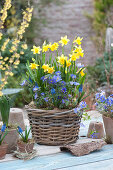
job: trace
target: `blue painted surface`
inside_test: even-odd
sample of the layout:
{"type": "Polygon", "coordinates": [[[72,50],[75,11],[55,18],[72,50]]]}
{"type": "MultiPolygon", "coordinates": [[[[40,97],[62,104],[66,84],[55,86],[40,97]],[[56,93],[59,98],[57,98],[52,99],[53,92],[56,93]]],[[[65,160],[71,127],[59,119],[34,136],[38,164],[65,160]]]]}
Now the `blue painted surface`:
{"type": "Polygon", "coordinates": [[[20,160],[7,162],[1,163],[0,164],[0,170],[45,170],[62,169],[66,169],[70,170],[74,169],[78,170],[83,170],[84,165],[85,167],[88,167],[85,170],[90,166],[88,170],[91,170],[91,166],[96,165],[94,164],[90,164],[88,163],[92,163],[100,161],[104,161],[104,165],[106,161],[105,160],[113,159],[113,145],[106,145],[99,151],[92,152],[91,154],[79,157],[73,156],[69,153],[62,153],[46,156],[37,157],[33,159],[28,161],[24,161],[20,160]],[[87,164],[89,165],[86,165],[87,164]],[[81,169],[80,168],[81,166],[81,169]]]}

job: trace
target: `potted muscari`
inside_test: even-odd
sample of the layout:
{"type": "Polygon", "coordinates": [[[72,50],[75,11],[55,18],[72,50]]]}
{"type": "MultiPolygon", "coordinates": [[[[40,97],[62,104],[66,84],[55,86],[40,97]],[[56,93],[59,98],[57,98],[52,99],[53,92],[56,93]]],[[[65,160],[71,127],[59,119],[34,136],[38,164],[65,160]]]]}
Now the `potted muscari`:
{"type": "Polygon", "coordinates": [[[12,125],[8,123],[9,119],[10,109],[12,101],[11,98],[10,98],[6,95],[4,95],[0,97],[0,108],[1,116],[3,124],[5,124],[8,129],[8,134],[5,138],[4,141],[7,142],[8,146],[7,153],[10,153],[14,151],[15,149],[16,151],[17,141],[19,137],[19,136],[16,130],[16,125],[12,124],[14,125],[12,125]]]}
{"type": "Polygon", "coordinates": [[[106,96],[104,91],[100,91],[102,92],[96,94],[96,107],[99,112],[102,113],[104,125],[106,134],[106,141],[111,142],[109,143],[113,143],[113,94],[107,97],[106,96]]]}
{"type": "Polygon", "coordinates": [[[22,129],[20,129],[22,128],[18,126],[17,129],[18,134],[19,132],[20,138],[17,142],[17,147],[19,152],[24,153],[32,153],[34,145],[34,140],[29,138],[30,133],[31,129],[31,127],[28,131],[27,126],[26,127],[24,133],[22,129]]]}
{"type": "Polygon", "coordinates": [[[6,126],[6,124],[5,124],[1,127],[0,138],[0,160],[5,158],[5,156],[7,152],[8,144],[4,142],[4,140],[8,132],[7,129],[5,132],[6,126]]]}
{"type": "Polygon", "coordinates": [[[34,58],[32,59],[32,63],[27,63],[27,74],[26,78],[21,85],[27,85],[31,90],[34,97],[35,108],[27,108],[30,123],[32,127],[32,134],[36,142],[41,144],[56,145],[64,144],[74,142],[78,139],[78,136],[81,118],[83,113],[83,109],[85,109],[86,105],[85,101],[81,101],[85,99],[84,95],[85,93],[83,90],[83,85],[85,80],[86,74],[84,71],[85,67],[79,63],[75,61],[84,55],[81,45],[82,38],[78,37],[79,38],[74,39],[73,43],[69,57],[66,56],[64,50],[69,41],[66,35],[65,37],[61,37],[61,41],[57,42],[46,44],[46,42],[40,47],[33,46],[32,50],[34,54],[34,58]],[[46,58],[46,53],[49,51],[50,56],[48,60],[46,58]],[[62,53],[59,52],[59,47],[61,43],[62,49],[62,53]],[[56,51],[56,56],[53,61],[52,54],[53,50],[54,57],[56,51]]]}

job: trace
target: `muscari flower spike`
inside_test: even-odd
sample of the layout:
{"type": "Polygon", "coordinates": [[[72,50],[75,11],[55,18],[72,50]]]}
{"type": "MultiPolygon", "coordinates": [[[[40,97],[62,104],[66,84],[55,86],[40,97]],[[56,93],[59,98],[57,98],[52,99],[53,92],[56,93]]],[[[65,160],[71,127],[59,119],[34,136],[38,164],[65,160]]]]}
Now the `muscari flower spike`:
{"type": "Polygon", "coordinates": [[[19,132],[20,133],[24,132],[23,131],[20,126],[17,127],[19,132]]]}
{"type": "Polygon", "coordinates": [[[52,87],[51,92],[52,95],[56,93],[54,87],[53,89],[52,87]]]}
{"type": "Polygon", "coordinates": [[[83,89],[83,85],[81,84],[79,88],[79,92],[82,93],[83,89]]]}
{"type": "Polygon", "coordinates": [[[3,124],[1,130],[1,132],[4,132],[6,128],[6,124],[3,124]]]}

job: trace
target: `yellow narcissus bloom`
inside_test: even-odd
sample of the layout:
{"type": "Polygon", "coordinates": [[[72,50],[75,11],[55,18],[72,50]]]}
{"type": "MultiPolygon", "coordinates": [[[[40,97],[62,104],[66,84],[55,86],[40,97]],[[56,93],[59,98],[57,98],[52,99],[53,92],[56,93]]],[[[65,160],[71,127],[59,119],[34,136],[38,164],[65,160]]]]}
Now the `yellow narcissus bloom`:
{"type": "Polygon", "coordinates": [[[81,76],[84,76],[85,74],[83,71],[86,69],[82,69],[81,72],[79,69],[81,76]]]}
{"type": "Polygon", "coordinates": [[[52,73],[51,74],[55,71],[54,68],[55,67],[49,67],[48,69],[48,73],[52,73]]]}
{"type": "Polygon", "coordinates": [[[77,52],[79,56],[83,57],[84,55],[84,53],[80,45],[78,48],[77,46],[74,52],[77,52]]]}
{"type": "Polygon", "coordinates": [[[70,60],[66,60],[66,65],[68,68],[71,64],[70,60]]]}
{"type": "Polygon", "coordinates": [[[49,45],[43,45],[42,50],[42,52],[47,52],[49,49],[49,45]]]}
{"type": "Polygon", "coordinates": [[[67,45],[67,43],[71,40],[67,39],[67,35],[63,37],[60,38],[62,39],[58,42],[62,44],[62,46],[67,45]]]}
{"type": "Polygon", "coordinates": [[[59,46],[59,44],[55,42],[56,43],[52,44],[50,48],[51,48],[51,51],[57,50],[59,46]]]}
{"type": "Polygon", "coordinates": [[[30,66],[28,66],[32,68],[30,69],[37,69],[38,66],[40,66],[34,63],[30,63],[30,66]]]}
{"type": "Polygon", "coordinates": [[[61,63],[59,64],[64,65],[65,62],[67,58],[66,55],[65,57],[63,53],[62,55],[58,57],[58,63],[61,63]]]}
{"type": "Polygon", "coordinates": [[[41,49],[42,50],[39,45],[37,48],[36,46],[33,46],[33,49],[30,50],[33,51],[33,54],[40,54],[41,49]]]}
{"type": "Polygon", "coordinates": [[[72,53],[72,55],[70,55],[71,59],[71,61],[76,61],[76,59],[79,59],[79,54],[77,53],[72,53]]]}
{"type": "Polygon", "coordinates": [[[44,69],[44,72],[48,71],[49,67],[49,65],[47,64],[43,64],[42,68],[44,69]]]}
{"type": "Polygon", "coordinates": [[[74,40],[73,43],[75,43],[79,45],[81,45],[81,42],[83,38],[77,37],[78,38],[74,40]]]}
{"type": "Polygon", "coordinates": [[[27,49],[27,44],[23,44],[20,46],[24,49],[27,49]]]}
{"type": "Polygon", "coordinates": [[[1,90],[0,93],[0,97],[4,95],[3,94],[1,90]]]}

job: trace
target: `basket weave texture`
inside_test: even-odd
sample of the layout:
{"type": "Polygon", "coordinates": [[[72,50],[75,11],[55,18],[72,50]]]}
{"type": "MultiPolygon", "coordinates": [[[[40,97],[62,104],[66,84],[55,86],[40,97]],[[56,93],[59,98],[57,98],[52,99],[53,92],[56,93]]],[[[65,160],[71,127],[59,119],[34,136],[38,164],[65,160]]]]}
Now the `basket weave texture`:
{"type": "Polygon", "coordinates": [[[73,111],[74,110],[70,110],[62,112],[54,110],[49,110],[31,109],[27,109],[29,120],[30,124],[32,128],[32,135],[36,143],[40,144],[53,145],[63,145],[75,142],[78,138],[79,131],[80,125],[81,117],[77,116],[73,111]]]}

